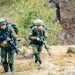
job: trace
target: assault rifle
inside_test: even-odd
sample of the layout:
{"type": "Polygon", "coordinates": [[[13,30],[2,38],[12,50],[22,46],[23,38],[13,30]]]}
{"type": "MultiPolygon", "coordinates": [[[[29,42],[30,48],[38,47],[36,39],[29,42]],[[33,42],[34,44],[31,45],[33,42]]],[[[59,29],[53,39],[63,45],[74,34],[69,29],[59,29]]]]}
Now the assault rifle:
{"type": "Polygon", "coordinates": [[[38,37],[40,38],[40,42],[43,44],[49,55],[51,58],[51,53],[50,53],[46,44],[43,39],[44,38],[38,37]]]}
{"type": "Polygon", "coordinates": [[[7,33],[2,33],[4,34],[0,35],[0,41],[7,41],[7,43],[8,43],[10,48],[11,48],[10,52],[12,53],[14,49],[17,54],[19,53],[23,55],[25,58],[24,54],[21,53],[18,48],[16,48],[15,42],[9,37],[7,33]]]}

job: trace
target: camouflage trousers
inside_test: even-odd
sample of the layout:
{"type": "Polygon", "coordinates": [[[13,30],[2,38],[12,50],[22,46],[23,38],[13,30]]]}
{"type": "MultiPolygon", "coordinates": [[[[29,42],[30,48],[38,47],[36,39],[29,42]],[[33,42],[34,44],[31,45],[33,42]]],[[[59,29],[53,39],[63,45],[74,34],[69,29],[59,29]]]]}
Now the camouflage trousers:
{"type": "Polygon", "coordinates": [[[42,46],[34,44],[32,45],[33,49],[33,53],[35,57],[35,63],[39,62],[41,65],[42,62],[41,61],[40,54],[42,50],[42,46]]]}
{"type": "Polygon", "coordinates": [[[1,48],[1,61],[2,63],[7,62],[10,64],[13,64],[14,60],[14,53],[10,53],[9,49],[7,48],[1,48]]]}
{"type": "Polygon", "coordinates": [[[11,72],[15,71],[14,70],[13,64],[14,60],[14,53],[11,53],[8,48],[1,48],[1,61],[5,72],[8,72],[9,68],[7,67],[10,67],[11,72]],[[10,66],[8,66],[8,65],[9,65],[10,66]]]}

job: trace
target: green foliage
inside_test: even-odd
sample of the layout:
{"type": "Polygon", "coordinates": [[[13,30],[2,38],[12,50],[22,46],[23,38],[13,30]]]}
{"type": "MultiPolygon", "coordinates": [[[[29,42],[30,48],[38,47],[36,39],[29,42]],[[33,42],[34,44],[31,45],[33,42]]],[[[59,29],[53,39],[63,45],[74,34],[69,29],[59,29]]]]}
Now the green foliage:
{"type": "Polygon", "coordinates": [[[5,0],[0,0],[0,4],[5,2],[5,0]]]}
{"type": "Polygon", "coordinates": [[[48,40],[49,42],[47,43],[52,44],[58,44],[59,43],[56,36],[59,31],[61,27],[59,24],[60,23],[55,23],[54,26],[52,22],[55,18],[55,8],[52,9],[48,8],[48,0],[10,0],[11,2],[10,1],[11,4],[9,8],[7,7],[8,8],[4,7],[0,7],[1,10],[2,8],[0,15],[1,13],[1,17],[4,17],[2,16],[7,17],[8,17],[14,20],[18,26],[19,30],[19,35],[21,35],[28,36],[29,32],[29,26],[32,24],[33,20],[38,19],[36,18],[41,18],[45,23],[47,27],[51,29],[50,31],[48,28],[48,33],[49,31],[48,36],[49,36],[48,40]]]}
{"type": "Polygon", "coordinates": [[[2,5],[12,3],[14,1],[12,0],[0,0],[0,4],[2,5]]]}

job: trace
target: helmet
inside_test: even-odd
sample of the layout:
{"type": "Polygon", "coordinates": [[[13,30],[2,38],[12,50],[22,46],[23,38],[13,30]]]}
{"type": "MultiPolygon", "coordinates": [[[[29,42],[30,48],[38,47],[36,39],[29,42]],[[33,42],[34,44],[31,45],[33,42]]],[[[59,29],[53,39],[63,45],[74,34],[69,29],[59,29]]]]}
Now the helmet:
{"type": "Polygon", "coordinates": [[[42,25],[43,27],[44,23],[42,20],[38,19],[36,21],[35,19],[33,23],[35,23],[33,24],[37,26],[42,25]]]}
{"type": "Polygon", "coordinates": [[[7,21],[6,20],[2,18],[1,20],[0,18],[0,26],[8,24],[7,23],[7,21]]]}

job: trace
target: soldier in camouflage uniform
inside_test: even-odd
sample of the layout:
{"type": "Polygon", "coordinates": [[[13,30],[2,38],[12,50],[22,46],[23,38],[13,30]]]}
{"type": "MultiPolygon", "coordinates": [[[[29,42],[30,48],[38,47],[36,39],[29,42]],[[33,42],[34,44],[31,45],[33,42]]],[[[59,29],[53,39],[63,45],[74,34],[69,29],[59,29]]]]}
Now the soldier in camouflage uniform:
{"type": "MultiPolygon", "coordinates": [[[[1,61],[5,72],[8,72],[10,66],[10,71],[13,72],[14,70],[13,61],[14,63],[14,50],[11,50],[10,46],[9,48],[9,45],[6,40],[4,41],[2,41],[0,40],[1,54],[1,61]],[[9,67],[8,68],[8,66],[9,66],[9,67]]],[[[16,38],[17,36],[15,33],[14,29],[12,29],[14,28],[10,26],[12,25],[8,25],[6,21],[4,20],[6,19],[0,19],[0,35],[3,34],[6,32],[8,33],[10,38],[14,40],[16,38]]],[[[2,36],[0,36],[0,37],[1,37],[2,36]]],[[[15,42],[16,41],[14,41],[14,42],[15,42]]]]}
{"type": "Polygon", "coordinates": [[[31,39],[31,44],[33,48],[33,53],[35,57],[35,63],[39,62],[40,65],[42,62],[40,56],[40,54],[42,50],[43,43],[42,43],[40,38],[42,38],[43,42],[45,39],[46,37],[47,39],[47,35],[46,28],[44,26],[44,22],[42,20],[38,19],[34,21],[35,26],[33,27],[29,37],[30,41],[31,39]]]}

